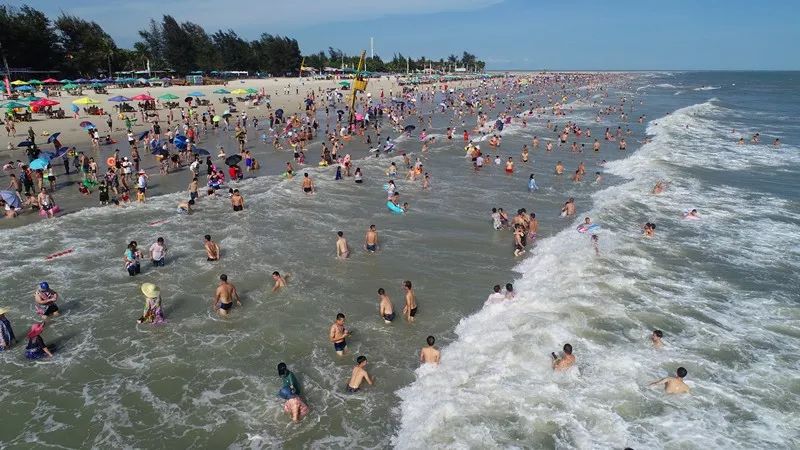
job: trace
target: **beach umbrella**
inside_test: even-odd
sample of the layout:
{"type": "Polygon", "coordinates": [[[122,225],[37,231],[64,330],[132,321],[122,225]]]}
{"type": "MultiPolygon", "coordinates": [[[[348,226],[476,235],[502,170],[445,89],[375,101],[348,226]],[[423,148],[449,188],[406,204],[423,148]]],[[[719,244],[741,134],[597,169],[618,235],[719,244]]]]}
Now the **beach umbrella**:
{"type": "Polygon", "coordinates": [[[213,122],[218,122],[222,119],[219,115],[215,115],[212,119],[213,122]]]}
{"type": "Polygon", "coordinates": [[[76,84],[70,83],[68,83],[63,86],[64,89],[69,90],[75,89],[81,87],[76,84]]]}
{"type": "Polygon", "coordinates": [[[275,117],[280,118],[282,118],[284,113],[283,109],[279,109],[281,108],[277,109],[276,109],[275,113],[275,117]]]}
{"type": "Polygon", "coordinates": [[[20,200],[16,192],[8,190],[0,191],[0,196],[7,204],[9,206],[14,209],[20,208],[21,206],[20,200]]]}
{"type": "Polygon", "coordinates": [[[58,81],[63,84],[67,84],[72,83],[72,80],[66,79],[61,79],[63,80],[58,81]]]}
{"type": "Polygon", "coordinates": [[[184,135],[177,134],[174,138],[175,141],[186,141],[187,139],[188,138],[184,135]]]}
{"type": "Polygon", "coordinates": [[[229,156],[225,160],[225,164],[229,166],[233,166],[239,163],[242,159],[241,155],[237,154],[229,156]]]}
{"type": "Polygon", "coordinates": [[[124,102],[131,101],[131,99],[127,97],[123,96],[116,96],[108,99],[108,101],[113,102],[124,102]]]}
{"type": "Polygon", "coordinates": [[[30,102],[34,102],[42,99],[33,95],[29,95],[31,96],[17,99],[20,101],[30,102]]]}
{"type": "Polygon", "coordinates": [[[19,147],[30,147],[34,145],[34,143],[30,141],[26,140],[21,142],[16,146],[19,147]]]}
{"type": "Polygon", "coordinates": [[[95,128],[94,124],[88,121],[83,121],[78,125],[82,128],[95,128]]]}
{"type": "Polygon", "coordinates": [[[21,108],[27,107],[28,105],[18,102],[12,101],[2,105],[2,106],[8,109],[21,108]]]}
{"type": "Polygon", "coordinates": [[[47,140],[47,143],[53,143],[58,137],[61,133],[59,132],[57,132],[50,135],[47,140]]]}
{"type": "Polygon", "coordinates": [[[54,106],[60,104],[60,102],[51,99],[43,98],[44,99],[37,100],[31,103],[32,106],[43,107],[54,106]]]}
{"type": "Polygon", "coordinates": [[[54,153],[52,153],[52,159],[58,158],[64,156],[67,152],[68,154],[69,148],[65,146],[60,148],[54,153]]]}
{"type": "Polygon", "coordinates": [[[193,151],[195,154],[203,156],[208,156],[210,155],[209,151],[206,150],[201,148],[197,148],[193,149],[193,151]]]}
{"type": "Polygon", "coordinates": [[[32,79],[27,82],[30,84],[39,85],[43,84],[43,82],[37,79],[32,79]]]}
{"type": "Polygon", "coordinates": [[[229,111],[225,111],[224,113],[223,111],[222,117],[224,118],[231,117],[232,115],[229,111]]]}
{"type": "Polygon", "coordinates": [[[171,93],[166,93],[158,97],[159,99],[164,100],[174,100],[179,98],[179,97],[171,93]]]}
{"type": "Polygon", "coordinates": [[[225,89],[221,88],[214,91],[212,92],[215,94],[230,94],[231,92],[225,89]]]}
{"type": "Polygon", "coordinates": [[[101,80],[96,78],[94,78],[90,80],[88,81],[92,83],[97,83],[101,82],[101,80]]]}
{"type": "Polygon", "coordinates": [[[77,100],[73,101],[74,104],[79,105],[94,105],[100,103],[96,100],[88,97],[84,97],[77,100]]]}
{"type": "Polygon", "coordinates": [[[138,137],[138,140],[141,141],[147,136],[149,135],[150,131],[148,131],[150,130],[142,132],[138,137]]]}
{"type": "Polygon", "coordinates": [[[150,101],[154,100],[154,98],[146,94],[142,93],[131,98],[131,100],[142,101],[150,101]]]}
{"type": "Polygon", "coordinates": [[[84,83],[88,82],[88,80],[83,78],[79,78],[79,79],[74,80],[74,83],[84,83]]]}
{"type": "Polygon", "coordinates": [[[28,85],[23,85],[16,87],[16,90],[19,91],[33,91],[34,89],[34,88],[28,85]]]}
{"type": "Polygon", "coordinates": [[[247,90],[241,88],[231,91],[230,93],[234,95],[244,95],[248,93],[247,90]]]}
{"type": "Polygon", "coordinates": [[[187,148],[187,141],[176,141],[175,144],[176,148],[183,150],[187,148]]]}
{"type": "Polygon", "coordinates": [[[193,98],[192,97],[188,97],[184,98],[184,100],[186,103],[191,103],[193,100],[193,98]]]}
{"type": "Polygon", "coordinates": [[[167,156],[169,155],[169,151],[160,147],[158,141],[155,141],[156,147],[150,152],[154,155],[158,155],[167,156]]]}
{"type": "Polygon", "coordinates": [[[246,89],[247,93],[252,94],[257,94],[258,92],[258,90],[254,88],[248,88],[246,89]]]}
{"type": "Polygon", "coordinates": [[[44,82],[42,83],[47,84],[55,84],[59,83],[59,81],[55,79],[51,78],[48,78],[42,81],[44,82]]]}
{"type": "Polygon", "coordinates": [[[103,88],[104,86],[103,84],[98,81],[99,82],[95,82],[90,85],[91,88],[103,88]]]}
{"type": "Polygon", "coordinates": [[[337,110],[337,114],[342,115],[344,114],[344,111],[340,109],[341,110],[337,110]]]}
{"type": "Polygon", "coordinates": [[[186,95],[194,97],[202,97],[206,95],[199,91],[195,91],[186,95]]]}
{"type": "Polygon", "coordinates": [[[10,84],[14,86],[18,86],[27,85],[28,83],[24,81],[20,80],[16,80],[10,83],[10,84]]]}
{"type": "Polygon", "coordinates": [[[49,157],[45,156],[40,156],[40,157],[30,162],[29,167],[33,170],[45,169],[50,163],[49,157]]]}
{"type": "Polygon", "coordinates": [[[338,83],[340,86],[350,86],[351,83],[347,81],[342,81],[338,83]]]}
{"type": "Polygon", "coordinates": [[[404,131],[406,132],[410,132],[414,130],[415,130],[416,126],[414,125],[408,125],[404,127],[404,131]]]}
{"type": "Polygon", "coordinates": [[[76,113],[78,113],[80,109],[77,105],[73,104],[72,106],[71,104],[71,110],[76,113]]]}

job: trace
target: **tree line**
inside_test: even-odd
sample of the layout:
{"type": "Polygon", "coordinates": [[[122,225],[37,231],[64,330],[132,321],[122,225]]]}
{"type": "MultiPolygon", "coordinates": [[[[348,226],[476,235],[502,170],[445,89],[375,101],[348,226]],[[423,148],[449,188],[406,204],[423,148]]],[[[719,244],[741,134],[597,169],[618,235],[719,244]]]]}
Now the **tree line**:
{"type": "MultiPolygon", "coordinates": [[[[148,63],[152,70],[172,70],[177,74],[186,74],[194,71],[241,70],[278,76],[296,74],[302,61],[305,67],[356,67],[360,55],[347,55],[340,50],[333,48],[303,57],[298,42],[292,38],[265,33],[255,40],[245,40],[232,29],[219,30],[210,35],[201,25],[188,21],[180,23],[171,15],[164,15],[160,21],[151,19],[145,28],[139,31],[140,40],[130,49],[120,48],[99,24],[63,12],[54,20],[49,19],[43,12],[27,5],[19,7],[0,5],[0,43],[3,53],[11,67],[47,71],[56,71],[65,76],[81,76],[89,78],[112,72],[144,69],[148,63]]],[[[412,59],[396,53],[391,60],[385,62],[378,56],[367,59],[367,70],[381,72],[405,72],[407,67],[411,70],[430,68],[445,70],[460,67],[481,71],[486,65],[465,50],[461,57],[454,55],[434,61],[424,57],[412,59]]]]}

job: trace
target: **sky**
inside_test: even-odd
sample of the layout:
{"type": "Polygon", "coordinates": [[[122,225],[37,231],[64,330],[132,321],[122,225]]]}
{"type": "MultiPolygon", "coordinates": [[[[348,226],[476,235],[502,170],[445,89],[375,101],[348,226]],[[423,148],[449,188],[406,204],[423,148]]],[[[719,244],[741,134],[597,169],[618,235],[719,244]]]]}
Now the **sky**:
{"type": "MultiPolygon", "coordinates": [[[[351,54],[370,49],[370,37],[374,38],[375,53],[387,61],[394,53],[438,59],[468,51],[486,62],[489,70],[582,70],[800,70],[800,10],[795,0],[674,0],[662,1],[598,0],[545,1],[537,0],[235,0],[31,0],[25,2],[54,18],[63,12],[98,22],[121,47],[130,47],[139,39],[137,30],[145,28],[150,18],[160,19],[162,14],[170,14],[180,22],[191,21],[202,25],[208,33],[230,28],[246,39],[255,39],[262,33],[286,35],[297,39],[304,54],[325,50],[330,46],[351,54]]],[[[24,2],[13,0],[9,3],[16,6],[24,2]]]]}

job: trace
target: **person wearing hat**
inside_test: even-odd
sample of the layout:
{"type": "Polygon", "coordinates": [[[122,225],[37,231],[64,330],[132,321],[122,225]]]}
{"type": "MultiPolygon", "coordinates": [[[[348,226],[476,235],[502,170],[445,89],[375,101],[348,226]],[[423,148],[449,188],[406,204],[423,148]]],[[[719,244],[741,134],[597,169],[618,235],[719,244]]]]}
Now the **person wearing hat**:
{"type": "Polygon", "coordinates": [[[48,358],[53,356],[52,350],[47,347],[42,338],[41,334],[45,326],[45,322],[39,322],[32,325],[27,335],[28,341],[26,348],[26,358],[33,360],[42,359],[40,358],[48,357],[48,358]]]}
{"type": "Polygon", "coordinates": [[[278,394],[282,398],[289,399],[296,395],[300,396],[300,387],[297,379],[293,372],[289,370],[284,362],[280,362],[277,367],[278,373],[282,379],[283,385],[278,394]]]}
{"type": "Polygon", "coordinates": [[[10,348],[16,340],[11,324],[7,317],[4,315],[8,312],[8,308],[0,307],[0,351],[6,350],[10,348]]]}
{"type": "Polygon", "coordinates": [[[156,324],[165,322],[162,309],[160,293],[160,289],[155,285],[151,283],[143,283],[141,286],[141,290],[145,297],[145,304],[143,314],[137,321],[137,323],[154,323],[156,324]]]}
{"type": "Polygon", "coordinates": [[[34,292],[34,298],[37,305],[36,309],[38,314],[45,317],[56,316],[60,315],[58,306],[56,304],[59,298],[59,294],[50,288],[48,282],[44,281],[39,283],[38,289],[34,292]]]}

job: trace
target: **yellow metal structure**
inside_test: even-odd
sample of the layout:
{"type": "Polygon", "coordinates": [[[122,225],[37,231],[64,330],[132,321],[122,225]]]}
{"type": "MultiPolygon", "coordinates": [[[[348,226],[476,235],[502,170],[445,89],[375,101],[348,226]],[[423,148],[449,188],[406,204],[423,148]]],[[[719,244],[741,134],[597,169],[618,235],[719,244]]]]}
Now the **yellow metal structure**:
{"type": "Polygon", "coordinates": [[[357,93],[366,91],[367,84],[367,80],[365,80],[363,74],[365,66],[365,57],[366,51],[362,49],[355,77],[352,84],[351,102],[349,116],[349,124],[351,125],[354,123],[355,105],[357,98],[357,93]]]}

